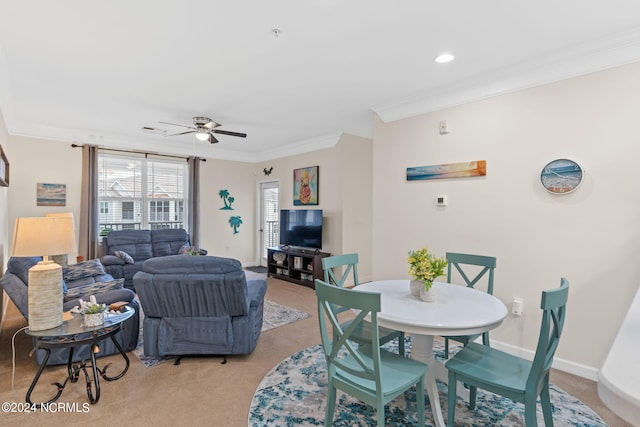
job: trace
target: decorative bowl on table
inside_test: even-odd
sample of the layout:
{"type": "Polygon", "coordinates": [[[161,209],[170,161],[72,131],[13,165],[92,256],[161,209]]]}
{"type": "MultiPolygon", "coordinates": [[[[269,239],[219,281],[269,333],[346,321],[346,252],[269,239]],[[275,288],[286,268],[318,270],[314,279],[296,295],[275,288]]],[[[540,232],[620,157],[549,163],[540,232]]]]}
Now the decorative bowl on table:
{"type": "Polygon", "coordinates": [[[105,321],[105,316],[107,309],[106,304],[97,304],[95,296],[92,295],[89,302],[86,302],[80,299],[80,310],[79,310],[83,317],[83,327],[93,327],[102,325],[105,321]]]}
{"type": "Polygon", "coordinates": [[[99,313],[95,313],[83,314],[83,325],[86,327],[92,327],[99,326],[103,324],[104,324],[105,318],[105,314],[106,313],[103,312],[99,313]]]}
{"type": "Polygon", "coordinates": [[[273,254],[273,258],[276,263],[282,265],[286,259],[288,255],[283,252],[276,252],[273,254]]]}

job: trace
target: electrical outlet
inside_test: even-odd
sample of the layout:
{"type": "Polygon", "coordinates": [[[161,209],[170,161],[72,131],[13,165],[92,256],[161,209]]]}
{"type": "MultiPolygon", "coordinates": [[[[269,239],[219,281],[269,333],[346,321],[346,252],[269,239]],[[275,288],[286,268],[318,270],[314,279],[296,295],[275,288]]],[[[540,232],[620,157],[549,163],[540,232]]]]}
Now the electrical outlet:
{"type": "Polygon", "coordinates": [[[522,315],[523,311],[523,300],[520,298],[515,297],[513,298],[512,307],[512,314],[518,316],[522,315]]]}

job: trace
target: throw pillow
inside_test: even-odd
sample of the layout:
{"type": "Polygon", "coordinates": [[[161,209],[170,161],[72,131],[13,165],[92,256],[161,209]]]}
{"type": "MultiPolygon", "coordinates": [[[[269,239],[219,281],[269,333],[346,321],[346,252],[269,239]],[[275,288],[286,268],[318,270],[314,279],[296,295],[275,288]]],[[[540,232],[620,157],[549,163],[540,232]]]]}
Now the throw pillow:
{"type": "Polygon", "coordinates": [[[114,255],[120,258],[127,264],[132,264],[135,262],[133,258],[127,253],[123,251],[114,251],[114,255]]]}
{"type": "Polygon", "coordinates": [[[207,251],[203,249],[199,249],[193,246],[188,245],[190,244],[184,244],[179,251],[179,254],[186,255],[207,255],[207,251]]]}
{"type": "Polygon", "coordinates": [[[63,278],[65,282],[70,282],[74,280],[82,279],[88,277],[96,276],[106,274],[104,268],[101,263],[99,259],[90,260],[70,265],[63,267],[63,278]]]}
{"type": "Polygon", "coordinates": [[[28,272],[31,267],[35,266],[38,262],[42,260],[42,257],[10,257],[7,267],[8,272],[12,273],[20,278],[24,283],[28,285],[28,272]]]}
{"type": "Polygon", "coordinates": [[[88,285],[71,288],[67,290],[64,296],[64,301],[69,301],[77,298],[81,298],[106,292],[107,291],[121,289],[124,287],[124,278],[109,281],[97,282],[88,285]]]}
{"type": "Polygon", "coordinates": [[[102,263],[106,266],[113,265],[123,265],[126,263],[122,259],[114,255],[105,255],[100,258],[102,263]]]}

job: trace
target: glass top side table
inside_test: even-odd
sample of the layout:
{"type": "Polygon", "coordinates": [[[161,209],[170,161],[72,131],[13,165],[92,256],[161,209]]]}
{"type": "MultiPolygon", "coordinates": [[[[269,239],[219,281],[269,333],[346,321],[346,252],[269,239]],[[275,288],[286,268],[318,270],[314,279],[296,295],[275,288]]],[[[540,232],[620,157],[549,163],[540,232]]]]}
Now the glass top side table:
{"type": "Polygon", "coordinates": [[[101,325],[86,328],[83,324],[82,315],[74,313],[72,319],[65,321],[59,326],[51,329],[38,331],[31,331],[27,328],[26,333],[34,337],[36,350],[43,349],[46,353],[44,358],[26,394],[26,403],[34,404],[31,400],[31,395],[50,357],[51,349],[58,348],[69,348],[69,355],[67,365],[67,377],[63,383],[54,383],[57,387],[57,393],[49,401],[35,404],[36,407],[54,402],[59,398],[68,382],[74,383],[78,381],[81,372],[84,373],[87,387],[87,394],[91,404],[97,403],[100,397],[99,375],[107,381],[114,381],[124,376],[129,367],[129,359],[114,336],[122,330],[122,323],[134,315],[135,310],[127,306],[125,311],[113,314],[109,313],[105,314],[105,322],[101,325]],[[109,364],[102,369],[97,367],[95,354],[99,351],[98,344],[109,337],[125,360],[125,368],[115,376],[108,376],[106,372],[109,364]],[[90,360],[83,360],[76,363],[72,363],[74,348],[88,344],[91,345],[90,360]],[[93,375],[89,375],[88,368],[90,367],[93,375]]]}

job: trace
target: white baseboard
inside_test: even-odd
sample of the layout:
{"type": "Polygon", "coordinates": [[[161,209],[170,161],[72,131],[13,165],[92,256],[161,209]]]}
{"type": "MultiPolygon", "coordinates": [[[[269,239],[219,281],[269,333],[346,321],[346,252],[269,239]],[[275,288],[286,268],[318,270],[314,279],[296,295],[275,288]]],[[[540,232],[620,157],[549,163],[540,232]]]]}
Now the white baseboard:
{"type": "MultiPolygon", "coordinates": [[[[597,382],[598,380],[598,369],[555,357],[552,366],[555,369],[597,382]]],[[[491,346],[504,352],[532,361],[536,352],[491,339],[491,346]]]]}

